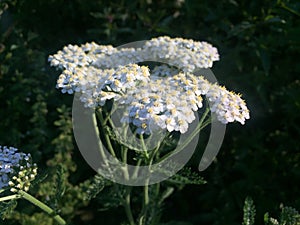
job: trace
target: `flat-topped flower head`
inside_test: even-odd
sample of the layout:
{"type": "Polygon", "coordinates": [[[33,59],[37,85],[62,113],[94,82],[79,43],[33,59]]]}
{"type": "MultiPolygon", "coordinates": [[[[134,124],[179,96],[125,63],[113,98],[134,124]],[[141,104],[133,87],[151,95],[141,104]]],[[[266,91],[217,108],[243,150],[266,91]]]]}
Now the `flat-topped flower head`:
{"type": "Polygon", "coordinates": [[[141,52],[145,61],[150,60],[154,58],[160,61],[165,61],[167,58],[167,61],[172,63],[172,66],[176,66],[185,72],[193,72],[197,68],[211,68],[214,61],[219,61],[219,55],[217,49],[210,44],[206,42],[198,42],[190,39],[176,38],[171,38],[167,36],[161,36],[163,37],[154,38],[146,42],[144,47],[141,50],[141,52]]]}
{"type": "Polygon", "coordinates": [[[217,117],[218,120],[225,124],[232,122],[237,121],[244,125],[245,121],[245,120],[250,118],[249,111],[243,99],[241,99],[240,95],[233,92],[230,92],[224,87],[214,84],[215,85],[211,85],[211,87],[208,91],[206,95],[208,99],[211,104],[211,111],[215,113],[216,113],[217,117]]]}
{"type": "Polygon", "coordinates": [[[34,180],[37,173],[37,165],[32,163],[31,154],[19,153],[17,148],[12,147],[0,146],[0,189],[5,189],[9,187],[11,191],[16,192],[17,190],[21,190],[28,191],[30,186],[30,182],[34,180]]]}
{"type": "MultiPolygon", "coordinates": [[[[168,60],[168,62],[172,62],[173,66],[180,68],[183,72],[191,72],[200,68],[208,68],[212,67],[214,61],[219,60],[219,55],[216,48],[206,42],[199,42],[191,40],[179,38],[172,38],[165,36],[145,41],[144,47],[136,48],[125,48],[117,49],[110,45],[99,45],[93,42],[79,46],[75,45],[70,45],[66,46],[60,51],[53,55],[49,56],[50,65],[63,70],[57,82],[57,88],[62,89],[62,92],[71,94],[75,91],[80,91],[80,85],[77,85],[83,80],[92,80],[96,75],[99,76],[104,73],[106,69],[116,69],[120,66],[124,66],[140,62],[157,60],[161,61],[168,60]]],[[[154,73],[159,73],[159,71],[154,71],[154,73]]]]}
{"type": "Polygon", "coordinates": [[[159,75],[151,75],[148,83],[141,84],[134,88],[129,90],[121,99],[121,103],[125,103],[129,105],[127,108],[128,111],[121,120],[129,123],[133,123],[137,128],[137,132],[142,134],[144,133],[148,134],[152,133],[151,127],[166,129],[170,132],[175,131],[182,133],[187,132],[189,124],[193,122],[196,118],[194,113],[203,107],[203,97],[207,98],[208,102],[210,103],[211,111],[216,114],[219,121],[225,123],[237,121],[244,125],[245,120],[249,118],[249,111],[240,96],[232,92],[227,91],[224,87],[210,83],[201,76],[196,76],[190,73],[179,73],[175,75],[165,76],[160,71],[159,75]]]}
{"type": "Polygon", "coordinates": [[[166,129],[170,132],[175,131],[182,133],[187,132],[189,126],[195,119],[195,112],[203,107],[203,98],[207,98],[211,111],[217,115],[217,119],[224,124],[237,121],[243,124],[249,117],[249,111],[240,96],[216,84],[212,84],[201,76],[195,76],[192,72],[196,69],[212,67],[213,63],[220,59],[217,49],[207,42],[199,42],[186,39],[163,36],[146,41],[142,47],[136,48],[122,48],[118,49],[111,46],[98,45],[93,42],[79,46],[73,45],[68,45],[56,54],[49,57],[50,64],[64,70],[57,81],[57,87],[64,93],[72,94],[76,92],[80,94],[80,99],[86,107],[94,108],[104,106],[108,100],[112,100],[116,103],[127,106],[121,121],[132,124],[136,127],[136,132],[140,134],[152,134],[156,128],[166,129]],[[170,63],[172,67],[166,65],[156,66],[151,71],[148,67],[140,66],[136,63],[153,60],[170,63]]]}

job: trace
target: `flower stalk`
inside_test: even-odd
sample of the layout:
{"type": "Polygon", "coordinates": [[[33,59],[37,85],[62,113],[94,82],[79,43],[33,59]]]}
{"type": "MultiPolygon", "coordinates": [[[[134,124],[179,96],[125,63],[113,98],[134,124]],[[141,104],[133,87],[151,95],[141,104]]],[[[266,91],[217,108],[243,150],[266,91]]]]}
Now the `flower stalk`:
{"type": "Polygon", "coordinates": [[[208,112],[215,114],[217,120],[224,124],[236,121],[244,124],[246,120],[250,118],[248,108],[240,95],[229,91],[224,87],[211,83],[202,76],[198,76],[193,73],[198,69],[211,68],[214,62],[219,60],[219,55],[217,49],[208,43],[179,38],[172,38],[164,36],[145,41],[143,47],[133,48],[120,48],[92,43],[87,43],[80,46],[74,45],[68,45],[56,54],[49,56],[50,64],[63,70],[57,81],[57,87],[64,93],[72,94],[76,92],[84,106],[95,110],[92,116],[94,129],[99,140],[97,144],[104,164],[104,172],[110,173],[102,175],[113,181],[113,186],[123,206],[130,225],[138,225],[154,224],[158,222],[158,218],[150,218],[157,216],[150,207],[161,205],[162,201],[174,191],[167,188],[167,192],[160,197],[162,189],[158,183],[149,190],[151,185],[154,165],[158,165],[171,156],[183,151],[199,132],[212,122],[208,112]],[[144,178],[139,185],[143,186],[142,196],[142,209],[137,218],[133,213],[131,204],[133,187],[120,187],[115,180],[121,174],[124,184],[129,184],[131,180],[136,186],[140,178],[144,178]],[[196,118],[195,114],[202,109],[203,105],[207,106],[197,126],[187,138],[174,151],[168,147],[175,144],[168,138],[176,137],[187,132],[190,125],[196,118]],[[169,62],[171,66],[164,64],[150,68],[139,63],[148,61],[169,62]],[[119,106],[123,110],[118,122],[114,121],[113,115],[119,106]],[[108,154],[117,159],[113,162],[109,162],[101,141],[108,147],[108,154]],[[149,143],[153,140],[151,134],[159,137],[154,147],[149,147],[149,143]],[[119,122],[123,124],[122,128],[116,126],[119,122]],[[208,104],[203,103],[203,97],[206,98],[208,104]],[[153,195],[157,202],[152,201],[153,195]],[[148,167],[145,172],[144,164],[148,167]],[[131,130],[132,136],[128,137],[131,130]],[[130,163],[135,165],[131,167],[130,163]]]}
{"type": "Polygon", "coordinates": [[[19,190],[18,193],[21,197],[25,199],[31,203],[35,205],[41,209],[49,215],[60,225],[66,225],[66,224],[65,220],[52,209],[48,206],[31,195],[26,192],[19,190]]]}
{"type": "Polygon", "coordinates": [[[5,196],[0,198],[0,202],[5,201],[13,200],[16,199],[20,198],[20,195],[15,194],[13,195],[5,196]]]}

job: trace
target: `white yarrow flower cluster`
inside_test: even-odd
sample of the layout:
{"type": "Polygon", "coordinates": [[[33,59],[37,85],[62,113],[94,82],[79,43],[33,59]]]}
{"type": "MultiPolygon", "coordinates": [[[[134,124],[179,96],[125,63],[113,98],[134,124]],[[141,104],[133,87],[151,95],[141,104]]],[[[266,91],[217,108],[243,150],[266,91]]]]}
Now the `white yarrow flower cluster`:
{"type": "Polygon", "coordinates": [[[154,58],[160,61],[167,61],[172,63],[172,65],[182,69],[182,71],[187,72],[193,72],[197,68],[211,68],[214,61],[219,61],[219,55],[217,49],[210,44],[206,42],[198,42],[191,40],[180,38],[172,38],[165,36],[162,37],[154,38],[144,44],[146,45],[141,50],[144,60],[146,61],[154,58]]]}
{"type": "Polygon", "coordinates": [[[221,87],[215,84],[216,85],[212,85],[206,96],[208,97],[208,101],[212,103],[211,107],[211,111],[215,113],[216,113],[217,117],[218,120],[225,124],[236,121],[241,122],[239,123],[244,124],[246,119],[250,119],[249,111],[243,99],[241,99],[240,95],[238,95],[225,89],[225,87],[221,87]]]}
{"type": "Polygon", "coordinates": [[[35,179],[35,177],[37,174],[37,165],[32,163],[31,154],[19,153],[17,148],[12,147],[0,146],[0,189],[5,189],[3,188],[11,187],[11,191],[16,192],[14,191],[21,190],[28,191],[30,186],[30,182],[35,179]]]}
{"type": "Polygon", "coordinates": [[[184,133],[188,130],[188,125],[195,120],[195,112],[203,106],[202,102],[203,97],[207,97],[212,112],[216,114],[218,120],[225,124],[229,122],[237,121],[244,124],[246,119],[249,119],[249,111],[240,96],[216,84],[211,84],[201,76],[196,76],[191,73],[197,68],[207,68],[212,67],[213,62],[219,60],[217,49],[208,43],[179,38],[159,37],[145,42],[144,46],[137,48],[124,48],[118,49],[111,46],[98,45],[94,43],[88,43],[80,47],[75,45],[69,45],[54,55],[49,57],[50,64],[63,70],[57,82],[57,87],[64,93],[71,94],[75,92],[80,93],[80,99],[86,107],[94,108],[104,106],[107,100],[113,99],[117,103],[125,105],[127,110],[120,122],[132,123],[136,128],[136,132],[140,134],[151,134],[157,129],[166,129],[170,132],[177,131],[184,133]],[[154,60],[172,62],[172,67],[165,65],[158,66],[151,70],[147,67],[134,64],[140,62],[154,60]]]}
{"type": "MultiPolygon", "coordinates": [[[[151,75],[151,80],[147,83],[140,84],[138,89],[132,89],[127,92],[120,101],[121,104],[125,103],[129,105],[127,109],[128,113],[122,118],[122,122],[133,123],[137,128],[137,133],[144,133],[149,134],[159,127],[163,129],[166,129],[170,132],[175,131],[179,131],[184,134],[188,128],[188,124],[192,122],[195,118],[194,111],[195,111],[202,107],[202,97],[194,92],[192,91],[185,91],[184,86],[180,85],[180,82],[173,78],[174,76],[168,76],[164,77],[151,75]]],[[[176,76],[180,78],[184,78],[185,74],[181,73],[176,76]]]]}
{"type": "Polygon", "coordinates": [[[116,68],[119,66],[124,66],[133,63],[156,60],[162,62],[166,60],[185,72],[192,72],[197,68],[211,68],[214,61],[219,61],[219,55],[217,49],[207,42],[199,42],[191,40],[179,38],[172,38],[165,36],[146,41],[144,46],[139,48],[123,48],[119,49],[115,48],[110,45],[98,45],[94,42],[85,44],[80,46],[74,45],[65,46],[62,50],[53,55],[49,56],[49,59],[51,66],[55,66],[61,69],[65,69],[71,72],[75,69],[90,66],[96,67],[101,69],[116,68]]]}

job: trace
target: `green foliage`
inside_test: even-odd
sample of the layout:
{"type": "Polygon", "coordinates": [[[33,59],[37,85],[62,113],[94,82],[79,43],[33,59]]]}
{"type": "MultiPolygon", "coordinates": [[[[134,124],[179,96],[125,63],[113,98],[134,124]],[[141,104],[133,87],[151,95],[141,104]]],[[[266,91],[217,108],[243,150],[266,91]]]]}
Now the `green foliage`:
{"type": "Polygon", "coordinates": [[[279,219],[275,219],[271,217],[269,217],[269,213],[266,213],[264,219],[265,224],[268,225],[299,225],[300,223],[300,216],[299,212],[295,209],[291,207],[282,206],[281,209],[281,211],[279,219]]]}
{"type": "Polygon", "coordinates": [[[285,225],[299,225],[300,223],[300,216],[299,212],[295,209],[291,207],[282,207],[282,210],[280,216],[280,224],[285,225]]]}
{"type": "MultiPolygon", "coordinates": [[[[16,207],[17,206],[17,202],[15,200],[11,200],[7,202],[0,202],[0,218],[3,220],[9,216],[16,207]]],[[[1,225],[1,221],[0,223],[1,225]]]]}
{"type": "Polygon", "coordinates": [[[49,216],[44,214],[45,213],[34,213],[33,215],[29,215],[21,213],[16,212],[13,214],[13,218],[17,221],[21,221],[20,222],[19,224],[24,225],[32,225],[34,224],[39,225],[37,224],[44,225],[55,225],[54,221],[49,216]]]}
{"type": "Polygon", "coordinates": [[[256,210],[252,199],[249,197],[248,196],[245,200],[244,207],[243,211],[244,211],[243,221],[242,225],[254,225],[255,219],[256,210]]]}
{"type": "MultiPolygon", "coordinates": [[[[300,216],[299,212],[295,209],[291,207],[281,206],[281,212],[279,218],[279,220],[271,217],[270,218],[269,213],[265,213],[264,217],[264,221],[265,225],[299,225],[300,223],[300,216]]],[[[247,197],[244,204],[244,212],[243,221],[242,225],[254,225],[255,223],[255,215],[256,211],[253,200],[249,197],[247,197]]]]}
{"type": "Polygon", "coordinates": [[[198,185],[205,184],[206,182],[199,174],[199,172],[192,171],[191,168],[187,167],[185,167],[172,177],[166,181],[168,182],[180,185],[180,186],[183,185],[194,184],[198,185]]]}
{"type": "MultiPolygon", "coordinates": [[[[78,44],[93,40],[98,43],[119,45],[160,35],[168,35],[209,41],[219,48],[221,59],[213,71],[221,84],[225,84],[231,89],[241,91],[249,106],[252,119],[241,129],[240,125],[228,125],[225,141],[216,161],[201,176],[205,177],[207,184],[199,187],[195,185],[182,189],[180,194],[170,195],[177,186],[177,182],[190,183],[202,183],[202,179],[195,176],[188,179],[185,174],[179,174],[172,178],[172,185],[162,183],[160,195],[155,194],[156,186],[150,186],[151,204],[153,211],[149,215],[161,215],[162,221],[173,221],[168,224],[191,224],[236,225],[241,223],[240,213],[246,196],[254,196],[257,218],[262,218],[267,208],[271,215],[276,215],[278,202],[283,202],[296,208],[300,209],[299,189],[295,182],[300,176],[299,124],[300,96],[299,67],[300,33],[300,6],[297,0],[237,1],[233,0],[207,1],[190,0],[180,1],[153,0],[129,1],[93,1],[75,0],[66,2],[61,0],[1,0],[0,8],[0,145],[12,145],[32,154],[33,158],[38,164],[40,177],[30,191],[39,198],[57,209],[62,209],[62,216],[73,224],[98,224],[105,220],[107,224],[120,224],[125,218],[119,207],[109,212],[96,210],[98,203],[102,203],[101,209],[120,205],[120,196],[125,195],[121,187],[116,189],[94,175],[78,152],[73,139],[71,114],[72,97],[60,94],[54,87],[58,73],[49,68],[46,57],[69,43],[78,44]],[[159,203],[168,197],[169,205],[159,203]]],[[[25,202],[19,201],[15,212],[5,217],[13,219],[3,221],[4,224],[51,224],[53,220],[25,202]]],[[[277,220],[278,224],[294,224],[298,217],[291,208],[284,207],[277,220]]],[[[140,188],[133,203],[134,210],[139,211],[140,188]]],[[[7,204],[14,206],[12,202],[1,203],[1,213],[5,213],[7,204]]],[[[189,164],[194,172],[197,168],[199,161],[193,161],[189,164]]],[[[274,224],[275,220],[265,215],[266,224],[274,224]]],[[[251,212],[251,203],[246,209],[251,212]]],[[[248,219],[254,214],[248,213],[248,219]]]]}
{"type": "Polygon", "coordinates": [[[54,205],[56,206],[55,209],[58,210],[57,206],[58,204],[58,200],[62,198],[63,197],[66,190],[66,186],[65,183],[66,179],[64,170],[62,166],[58,166],[57,168],[56,175],[56,180],[54,188],[55,190],[55,195],[54,199],[55,201],[54,205]]]}
{"type": "Polygon", "coordinates": [[[89,182],[87,190],[85,190],[86,194],[86,198],[87,200],[91,200],[91,199],[96,197],[104,188],[109,182],[107,181],[101,176],[97,174],[96,174],[92,180],[93,181],[89,182]]]}

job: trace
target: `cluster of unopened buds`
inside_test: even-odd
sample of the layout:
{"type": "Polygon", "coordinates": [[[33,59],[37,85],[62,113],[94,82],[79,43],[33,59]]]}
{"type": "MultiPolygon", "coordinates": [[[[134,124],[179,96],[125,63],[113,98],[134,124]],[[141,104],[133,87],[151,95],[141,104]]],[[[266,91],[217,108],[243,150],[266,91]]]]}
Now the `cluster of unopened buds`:
{"type": "Polygon", "coordinates": [[[12,147],[0,146],[0,189],[10,188],[10,191],[15,192],[19,190],[28,191],[32,181],[34,180],[37,174],[37,168],[36,164],[32,163],[31,154],[19,153],[17,148],[12,147]]]}
{"type": "Polygon", "coordinates": [[[214,61],[219,60],[218,50],[207,42],[198,42],[181,38],[159,37],[145,42],[142,47],[134,48],[115,48],[111,46],[88,43],[81,46],[73,45],[68,45],[56,54],[49,57],[50,64],[63,70],[57,81],[57,88],[61,89],[63,93],[80,93],[80,99],[86,107],[95,108],[104,106],[107,100],[112,100],[119,104],[126,105],[127,109],[120,122],[132,123],[136,128],[136,132],[140,134],[152,134],[156,128],[166,129],[170,132],[177,131],[184,133],[188,130],[188,126],[196,118],[194,113],[203,106],[203,97],[206,97],[212,112],[216,114],[218,120],[223,123],[238,121],[243,125],[249,117],[249,111],[245,103],[238,94],[229,91],[224,87],[209,82],[202,76],[193,75],[193,70],[212,67],[214,61]],[[151,69],[137,64],[145,61],[154,61],[166,63],[151,69]]]}

